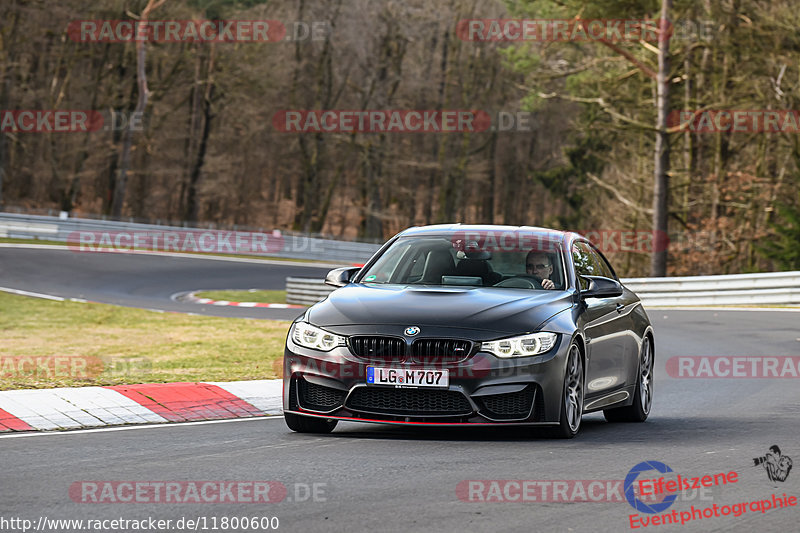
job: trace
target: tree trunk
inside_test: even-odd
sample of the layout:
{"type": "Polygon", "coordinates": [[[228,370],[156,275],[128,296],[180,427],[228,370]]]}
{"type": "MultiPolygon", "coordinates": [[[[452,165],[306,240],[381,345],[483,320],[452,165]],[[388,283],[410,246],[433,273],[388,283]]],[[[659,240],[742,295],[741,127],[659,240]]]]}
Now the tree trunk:
{"type": "Polygon", "coordinates": [[[651,260],[651,277],[666,277],[668,254],[668,241],[662,238],[667,235],[668,225],[670,156],[669,135],[667,131],[667,117],[669,110],[669,76],[670,72],[669,39],[667,32],[667,24],[668,16],[672,6],[672,0],[662,0],[661,8],[657,84],[657,113],[654,176],[653,223],[656,238],[651,260]]]}
{"type": "Polygon", "coordinates": [[[482,193],[481,212],[481,222],[487,224],[494,224],[494,218],[495,191],[496,185],[496,159],[497,139],[498,135],[496,131],[492,131],[491,136],[488,158],[488,178],[486,186],[482,193]]]}
{"type": "Polygon", "coordinates": [[[366,239],[383,239],[383,225],[381,215],[382,204],[379,184],[382,174],[383,149],[382,134],[376,143],[368,142],[363,148],[364,189],[363,194],[365,207],[360,236],[366,239]]]}
{"type": "Polygon", "coordinates": [[[211,103],[215,87],[213,78],[215,49],[212,43],[208,58],[207,67],[205,73],[205,81],[201,83],[198,78],[195,89],[196,100],[193,104],[191,131],[193,137],[199,133],[200,137],[199,143],[190,142],[190,150],[193,154],[187,189],[186,208],[183,219],[195,223],[199,217],[199,208],[197,200],[197,186],[205,160],[212,116],[211,109],[211,103]],[[200,119],[202,122],[202,130],[198,132],[200,119]],[[201,94],[201,84],[205,88],[201,94]]]}
{"type": "MultiPolygon", "coordinates": [[[[430,171],[428,178],[425,211],[425,220],[426,224],[431,224],[434,219],[434,193],[437,176],[445,176],[446,170],[444,166],[444,145],[447,135],[439,135],[439,141],[433,148],[432,156],[438,160],[438,168],[430,171]]],[[[446,105],[447,92],[449,49],[449,43],[450,35],[449,30],[445,30],[442,40],[442,56],[440,64],[440,77],[438,90],[437,111],[441,111],[446,105]]]]}
{"type": "MultiPolygon", "coordinates": [[[[3,39],[2,51],[4,52],[4,59],[0,64],[0,105],[0,109],[9,109],[9,96],[11,88],[10,78],[12,69],[16,69],[16,55],[15,51],[17,42],[17,29],[20,16],[17,3],[15,1],[6,12],[7,17],[4,23],[7,32],[3,39]]],[[[8,163],[8,154],[5,134],[0,132],[0,209],[3,205],[3,187],[6,170],[8,163]]]]}
{"type": "MultiPolygon", "coordinates": [[[[124,133],[122,155],[118,178],[115,185],[112,208],[112,216],[118,219],[121,215],[127,188],[128,172],[130,165],[133,132],[130,117],[124,133]]],[[[142,116],[147,104],[149,93],[147,86],[146,69],[146,46],[144,40],[136,40],[137,58],[137,82],[139,94],[134,116],[142,116]]],[[[148,0],[147,5],[143,11],[140,20],[140,24],[146,23],[151,12],[165,2],[165,0],[148,0]]]]}

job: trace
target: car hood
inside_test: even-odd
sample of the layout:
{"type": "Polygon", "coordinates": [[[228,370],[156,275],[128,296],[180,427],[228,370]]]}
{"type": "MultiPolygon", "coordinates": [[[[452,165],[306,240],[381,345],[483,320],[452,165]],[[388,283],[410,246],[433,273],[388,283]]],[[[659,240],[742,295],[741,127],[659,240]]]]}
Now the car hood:
{"type": "Polygon", "coordinates": [[[502,288],[489,288],[350,284],[335,291],[325,300],[312,307],[306,316],[311,323],[320,326],[338,326],[364,324],[374,325],[431,326],[454,327],[510,333],[518,333],[532,331],[553,315],[572,306],[572,293],[564,291],[542,291],[502,288]]]}

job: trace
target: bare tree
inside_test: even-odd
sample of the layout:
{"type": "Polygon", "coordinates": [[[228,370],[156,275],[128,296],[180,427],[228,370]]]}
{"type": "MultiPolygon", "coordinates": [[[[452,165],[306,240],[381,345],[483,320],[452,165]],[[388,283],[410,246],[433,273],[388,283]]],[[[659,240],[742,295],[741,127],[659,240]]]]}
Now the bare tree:
{"type": "MultiPolygon", "coordinates": [[[[20,16],[17,4],[15,0],[3,14],[4,24],[7,28],[0,37],[0,49],[3,54],[0,69],[0,109],[8,109],[10,93],[10,78],[16,58],[16,39],[20,16]]],[[[8,159],[5,134],[0,131],[0,208],[3,204],[3,185],[8,159]]]]}
{"type": "MultiPolygon", "coordinates": [[[[672,6],[672,0],[662,0],[660,23],[657,82],[657,113],[655,151],[653,212],[653,229],[656,236],[667,236],[668,224],[669,194],[670,142],[667,127],[667,116],[669,112],[669,86],[670,64],[668,19],[672,6]]],[[[665,241],[654,247],[651,258],[651,276],[658,277],[666,276],[668,252],[667,247],[669,242],[665,241]]]]}
{"type": "MultiPolygon", "coordinates": [[[[112,213],[113,217],[120,217],[125,200],[132,145],[133,131],[132,120],[129,120],[123,136],[123,144],[120,168],[114,190],[112,213]]],[[[146,44],[144,40],[136,40],[137,60],[137,72],[138,100],[133,116],[141,117],[147,105],[149,94],[146,73],[146,44]]],[[[139,24],[146,25],[152,11],[164,4],[166,0],[149,0],[140,17],[139,24]]]]}

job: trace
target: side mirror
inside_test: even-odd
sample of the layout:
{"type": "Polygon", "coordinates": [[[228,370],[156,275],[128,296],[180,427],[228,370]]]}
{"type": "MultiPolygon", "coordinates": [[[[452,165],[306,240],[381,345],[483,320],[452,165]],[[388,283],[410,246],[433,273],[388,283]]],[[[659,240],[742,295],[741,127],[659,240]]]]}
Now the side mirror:
{"type": "Polygon", "coordinates": [[[617,297],[623,295],[623,286],[617,281],[610,278],[599,276],[591,276],[585,275],[580,277],[590,282],[588,289],[580,291],[583,298],[598,298],[617,297]]]}
{"type": "Polygon", "coordinates": [[[360,270],[360,267],[343,267],[332,270],[326,275],[325,284],[337,287],[342,287],[350,283],[350,281],[353,275],[360,270]]]}

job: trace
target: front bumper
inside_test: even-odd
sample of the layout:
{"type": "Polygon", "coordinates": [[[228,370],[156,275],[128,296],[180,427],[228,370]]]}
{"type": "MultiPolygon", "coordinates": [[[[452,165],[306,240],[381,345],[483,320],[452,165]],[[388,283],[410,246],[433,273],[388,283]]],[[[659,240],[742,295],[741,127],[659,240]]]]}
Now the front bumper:
{"type": "Polygon", "coordinates": [[[503,359],[474,348],[467,358],[458,363],[380,362],[355,356],[348,347],[339,347],[329,352],[321,352],[298,346],[289,337],[284,354],[283,408],[285,412],[331,419],[394,424],[424,425],[550,425],[558,423],[566,357],[570,339],[560,335],[556,344],[548,353],[530,357],[503,359]],[[448,388],[391,387],[366,384],[368,366],[378,366],[411,369],[428,368],[447,369],[450,377],[448,388]]]}

